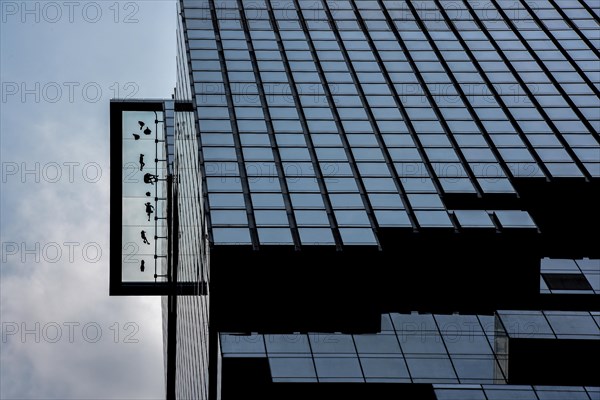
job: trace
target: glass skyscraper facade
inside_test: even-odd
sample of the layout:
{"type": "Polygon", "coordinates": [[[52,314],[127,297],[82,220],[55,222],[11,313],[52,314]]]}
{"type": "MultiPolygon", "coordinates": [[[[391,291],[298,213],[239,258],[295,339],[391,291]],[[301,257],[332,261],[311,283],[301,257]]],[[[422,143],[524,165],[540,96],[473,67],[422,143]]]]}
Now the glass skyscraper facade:
{"type": "Polygon", "coordinates": [[[594,367],[600,358],[600,249],[597,232],[600,206],[600,3],[590,0],[182,0],[178,2],[178,68],[174,104],[190,104],[190,109],[164,108],[175,129],[167,150],[172,173],[170,281],[193,283],[195,293],[163,297],[167,397],[180,399],[299,398],[520,399],[600,399],[600,372],[594,367]]]}

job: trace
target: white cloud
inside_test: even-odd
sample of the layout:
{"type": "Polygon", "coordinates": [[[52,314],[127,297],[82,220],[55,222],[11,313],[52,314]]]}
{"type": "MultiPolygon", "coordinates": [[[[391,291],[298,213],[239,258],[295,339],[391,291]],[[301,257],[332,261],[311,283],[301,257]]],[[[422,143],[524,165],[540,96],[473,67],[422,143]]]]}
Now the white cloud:
{"type": "Polygon", "coordinates": [[[136,97],[168,97],[174,84],[175,7],[173,2],[140,2],[138,23],[127,26],[106,21],[93,26],[86,24],[2,24],[2,82],[97,82],[103,89],[103,97],[95,104],[76,97],[72,103],[65,98],[55,103],[47,102],[43,95],[39,103],[31,95],[23,101],[17,96],[2,103],[1,128],[1,148],[2,166],[35,168],[37,162],[40,167],[40,183],[35,182],[35,175],[8,175],[2,183],[0,211],[3,252],[8,244],[18,246],[17,255],[5,254],[0,273],[0,318],[3,325],[0,358],[0,399],[147,399],[164,397],[160,298],[121,298],[108,296],[108,229],[109,215],[108,106],[112,83],[134,81],[139,89],[136,97]],[[81,167],[87,163],[96,163],[102,167],[102,177],[97,183],[89,183],[81,174],[81,167]],[[80,251],[85,243],[97,243],[103,251],[99,262],[87,262],[80,251]],[[29,250],[39,243],[40,263],[30,253],[22,263],[23,242],[29,250]],[[54,178],[54,163],[60,166],[62,175],[58,182],[52,184],[43,173],[43,167],[54,178]],[[22,327],[34,330],[39,322],[39,344],[34,333],[21,337],[22,327]],[[69,182],[67,162],[80,163],[74,169],[73,182],[69,182]],[[78,242],[71,261],[66,243],[78,242]],[[136,343],[124,343],[127,334],[135,331],[136,343]],[[101,339],[92,344],[96,326],[102,329],[101,339]],[[16,326],[19,330],[16,335],[6,335],[16,326]],[[74,323],[72,335],[69,339],[69,323],[74,323]],[[21,37],[18,44],[6,37],[21,37]],[[88,323],[87,338],[81,329],[88,323]],[[56,341],[57,326],[63,335],[56,341]],[[56,247],[63,253],[57,258],[56,247]]]}

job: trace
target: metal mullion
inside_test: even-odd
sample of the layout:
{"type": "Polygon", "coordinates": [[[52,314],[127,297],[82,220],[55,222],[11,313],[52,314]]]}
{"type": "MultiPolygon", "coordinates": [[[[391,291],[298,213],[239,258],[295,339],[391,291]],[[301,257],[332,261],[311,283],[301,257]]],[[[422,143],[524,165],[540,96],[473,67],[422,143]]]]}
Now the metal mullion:
{"type": "Polygon", "coordinates": [[[550,322],[550,321],[545,313],[545,310],[540,310],[541,313],[551,330],[553,335],[554,335],[556,339],[558,339],[557,335],[554,329],[554,328],[550,322]]]}
{"type": "Polygon", "coordinates": [[[600,16],[588,5],[586,1],[582,0],[576,0],[574,1],[578,1],[583,7],[591,16],[599,25],[600,23],[600,16]]]}
{"type": "Polygon", "coordinates": [[[361,354],[358,350],[358,348],[355,341],[355,335],[351,333],[349,334],[351,338],[353,346],[355,351],[357,360],[359,364],[359,368],[360,368],[363,380],[363,382],[366,382],[366,377],[361,356],[359,355],[361,354]]]}
{"type": "Polygon", "coordinates": [[[563,19],[564,22],[574,31],[575,31],[580,38],[599,59],[600,57],[600,52],[593,44],[588,37],[584,35],[581,31],[573,22],[563,10],[556,4],[555,0],[547,0],[563,19]]]}
{"type": "MultiPolygon", "coordinates": [[[[315,355],[313,351],[313,347],[310,338],[310,333],[304,333],[306,334],[299,333],[302,335],[306,335],[308,346],[310,351],[310,355],[312,362],[313,367],[315,371],[315,377],[317,382],[320,382],[318,371],[315,359],[315,355]]],[[[318,333],[313,333],[314,336],[318,333]]]]}
{"type": "Polygon", "coordinates": [[[237,126],[237,121],[234,104],[232,98],[230,85],[222,42],[216,22],[218,19],[215,6],[215,0],[209,0],[211,15],[219,59],[227,103],[230,115],[232,132],[238,163],[239,173],[245,202],[249,228],[253,247],[257,251],[259,247],[259,240],[250,193],[248,181],[239,133],[237,126]]]}
{"type": "Polygon", "coordinates": [[[281,157],[275,136],[269,109],[264,90],[253,45],[244,11],[242,0],[237,0],[240,16],[241,24],[244,31],[253,69],[262,109],[265,116],[265,121],[267,128],[268,134],[281,188],[282,195],[284,199],[286,211],[288,217],[288,221],[296,250],[300,249],[301,243],[295,217],[291,203],[291,199],[282,164],[281,157]]]}
{"type": "MultiPolygon", "coordinates": [[[[287,56],[277,24],[273,10],[269,1],[265,1],[270,20],[282,59],[282,60],[294,100],[294,104],[298,113],[304,136],[307,144],[307,148],[311,156],[311,160],[317,181],[327,214],[334,239],[338,250],[341,250],[343,243],[337,222],[333,211],[333,207],[327,190],[325,184],[324,178],[316,153],[313,141],[309,133],[308,126],[302,105],[300,104],[299,96],[287,56]]],[[[313,44],[309,40],[309,45],[313,44]]],[[[307,31],[303,30],[305,35],[307,31]]]]}
{"type": "MultiPolygon", "coordinates": [[[[348,55],[345,45],[337,28],[332,22],[332,28],[338,44],[342,50],[343,55],[354,84],[356,88],[378,143],[386,164],[395,184],[399,194],[404,204],[405,209],[414,229],[419,229],[420,225],[412,207],[400,178],[398,175],[388,150],[384,142],[380,131],[377,125],[373,114],[357,76],[357,74],[348,55]]],[[[333,21],[333,17],[328,5],[325,2],[326,12],[329,18],[333,21]]],[[[357,16],[355,11],[355,16],[358,24],[363,28],[363,24],[362,17],[357,16]]],[[[435,175],[431,175],[439,193],[439,182],[436,181],[435,175]]],[[[382,66],[381,61],[377,52],[373,52],[378,61],[378,66],[382,66]]],[[[368,45],[373,46],[370,40],[368,45]]],[[[351,2],[353,10],[355,5],[351,2]]],[[[429,167],[429,163],[425,164],[429,167]]],[[[408,117],[403,114],[403,117],[408,117]]]]}
{"type": "Polygon", "coordinates": [[[403,346],[402,346],[400,338],[398,337],[398,333],[401,332],[404,336],[404,330],[397,331],[399,330],[397,330],[390,312],[386,314],[389,316],[391,327],[392,325],[393,334],[395,337],[397,342],[405,365],[407,370],[408,376],[410,380],[411,383],[414,383],[413,379],[412,374],[408,365],[406,354],[404,352],[403,346]]]}
{"type": "MultiPolygon", "coordinates": [[[[563,55],[569,63],[572,66],[594,93],[595,95],[600,97],[600,91],[571,56],[568,52],[553,35],[551,31],[545,26],[542,20],[538,17],[527,3],[525,0],[517,0],[520,1],[536,23],[557,48],[563,55]]],[[[583,121],[588,121],[578,108],[574,109],[574,110],[579,118],[583,121]]],[[[598,51],[596,50],[595,54],[598,55],[598,51]]],[[[593,133],[596,130],[592,130],[593,133]]],[[[589,128],[590,130],[591,123],[589,128]]]]}
{"type": "MultiPolygon", "coordinates": [[[[404,42],[387,9],[381,0],[378,1],[387,21],[411,67],[415,76],[419,82],[427,98],[429,103],[452,146],[473,185],[476,190],[477,196],[481,199],[483,191],[474,174],[460,147],[456,141],[432,94],[429,88],[404,42]]],[[[411,3],[407,1],[406,3],[411,10],[411,14],[415,12],[411,3]]],[[[438,60],[442,56],[436,53],[438,60]]],[[[445,193],[440,187],[439,193],[445,193]]],[[[425,31],[423,27],[420,26],[422,31],[425,31]]],[[[428,41],[431,46],[430,36],[428,41]]],[[[432,51],[435,51],[432,45],[432,51]]]]}
{"type": "MultiPolygon", "coordinates": [[[[599,330],[600,328],[600,320],[599,322],[596,318],[592,318],[592,319],[595,323],[598,328],[599,330]]],[[[583,271],[582,272],[583,274],[583,271]]]]}
{"type": "MultiPolygon", "coordinates": [[[[499,46],[487,30],[477,15],[466,0],[462,1],[467,7],[475,22],[486,36],[511,72],[518,82],[536,109],[542,116],[564,148],[578,167],[588,182],[591,178],[589,173],[582,164],[578,158],[547,114],[543,107],[539,103],[529,88],[510,61],[499,47],[499,46]]],[[[540,159],[540,160],[544,166],[546,164],[540,159]]],[[[536,151],[536,156],[538,156],[536,151]]]]}
{"type": "Polygon", "coordinates": [[[451,356],[452,353],[449,350],[443,336],[442,331],[435,316],[435,314],[432,314],[432,318],[436,327],[437,331],[437,332],[445,350],[449,361],[450,362],[457,379],[460,383],[461,380],[457,370],[453,359],[451,356]]]}
{"type": "MultiPolygon", "coordinates": [[[[379,228],[364,185],[353,155],[351,151],[351,147],[347,139],[345,131],[340,121],[340,117],[331,93],[326,76],[320,62],[318,54],[315,48],[303,14],[302,9],[299,4],[299,0],[293,0],[299,15],[299,20],[308,42],[310,51],[312,55],[320,77],[322,85],[337,127],[339,136],[341,140],[351,169],[365,208],[365,211],[369,219],[377,241],[379,246],[378,228],[379,228]]],[[[329,21],[333,22],[333,18],[327,7],[327,17],[329,21]]]]}

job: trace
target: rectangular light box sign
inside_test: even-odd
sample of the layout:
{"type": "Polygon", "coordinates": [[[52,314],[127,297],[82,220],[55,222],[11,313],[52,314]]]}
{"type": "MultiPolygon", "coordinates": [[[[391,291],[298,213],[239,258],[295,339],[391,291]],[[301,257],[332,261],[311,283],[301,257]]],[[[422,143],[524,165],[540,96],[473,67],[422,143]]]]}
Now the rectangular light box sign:
{"type": "Polygon", "coordinates": [[[164,108],[165,103],[161,101],[136,101],[130,102],[112,101],[110,106],[111,126],[111,194],[110,241],[111,245],[110,268],[110,295],[166,295],[172,285],[168,278],[169,247],[168,228],[169,196],[168,157],[166,147],[164,108]]]}

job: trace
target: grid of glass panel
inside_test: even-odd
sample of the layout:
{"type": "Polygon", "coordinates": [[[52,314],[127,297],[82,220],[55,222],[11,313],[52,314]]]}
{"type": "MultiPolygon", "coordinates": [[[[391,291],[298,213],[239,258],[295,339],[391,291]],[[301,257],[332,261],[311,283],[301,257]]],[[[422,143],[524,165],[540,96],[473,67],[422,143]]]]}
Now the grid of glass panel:
{"type": "MultiPolygon", "coordinates": [[[[174,193],[177,202],[179,222],[178,231],[172,233],[178,236],[179,249],[178,282],[205,282],[209,287],[210,281],[206,248],[206,223],[202,193],[205,193],[206,178],[199,174],[199,146],[195,114],[190,112],[175,112],[174,117],[174,141],[173,145],[174,193]]],[[[177,314],[176,375],[175,389],[177,398],[207,399],[209,395],[208,362],[208,349],[209,296],[177,296],[177,314]]],[[[195,61],[189,59],[186,49],[187,32],[183,21],[179,20],[177,43],[178,58],[177,69],[177,85],[175,93],[175,101],[190,101],[192,97],[191,80],[193,76],[190,72],[195,61]]],[[[167,119],[171,116],[173,110],[167,110],[167,119]]]]}
{"type": "Polygon", "coordinates": [[[525,385],[519,386],[486,385],[470,385],[467,387],[456,385],[441,385],[437,384],[433,386],[437,400],[501,400],[508,399],[531,400],[553,400],[557,399],[566,400],[594,400],[600,397],[600,388],[596,387],[549,386],[529,386],[525,385]]]}
{"type": "MultiPolygon", "coordinates": [[[[268,357],[273,382],[369,382],[479,384],[505,384],[508,372],[508,355],[507,338],[567,339],[600,340],[600,313],[594,312],[526,311],[499,311],[497,317],[484,315],[396,314],[383,314],[381,332],[377,334],[360,334],[322,333],[271,335],[252,334],[248,335],[222,334],[220,342],[223,357],[268,357]]],[[[527,387],[513,387],[514,389],[528,391],[527,387]]]]}
{"type": "Polygon", "coordinates": [[[432,227],[463,228],[450,216],[443,197],[451,193],[488,195],[514,192],[512,180],[524,177],[599,177],[600,162],[598,97],[600,84],[599,43],[592,33],[597,25],[592,9],[578,2],[567,5],[553,0],[504,2],[430,1],[276,1],[209,0],[183,2],[201,142],[201,167],[205,174],[210,212],[209,231],[214,244],[376,244],[378,227],[428,228],[432,227]]]}
{"type": "Polygon", "coordinates": [[[498,315],[504,329],[510,338],[530,338],[553,339],[569,339],[600,340],[600,313],[596,312],[562,311],[498,311],[498,315]]]}
{"type": "Polygon", "coordinates": [[[497,350],[494,316],[409,314],[384,314],[382,320],[382,332],[370,335],[328,334],[248,335],[221,334],[221,348],[224,357],[269,357],[273,382],[302,382],[306,381],[331,382],[462,383],[506,383],[505,373],[500,365],[505,365],[506,355],[497,350]]]}
{"type": "Polygon", "coordinates": [[[541,270],[540,289],[541,293],[556,294],[600,294],[600,260],[587,258],[583,259],[555,259],[545,258],[541,260],[541,270]],[[558,284],[553,285],[551,284],[558,279],[558,284]],[[550,284],[546,283],[548,279],[550,284]]]}

